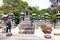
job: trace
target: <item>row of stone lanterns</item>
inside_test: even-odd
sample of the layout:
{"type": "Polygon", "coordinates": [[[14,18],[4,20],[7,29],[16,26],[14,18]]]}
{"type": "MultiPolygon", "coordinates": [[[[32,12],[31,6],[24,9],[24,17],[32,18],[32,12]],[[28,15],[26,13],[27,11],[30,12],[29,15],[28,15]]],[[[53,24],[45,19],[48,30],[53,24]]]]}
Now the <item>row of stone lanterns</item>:
{"type": "MultiPolygon", "coordinates": [[[[42,17],[41,19],[39,14],[38,17],[38,19],[42,21],[43,22],[48,22],[46,21],[50,22],[50,15],[47,13],[45,13],[42,17]]],[[[36,14],[34,12],[32,15],[32,21],[35,21],[36,19],[36,14]]]]}
{"type": "MultiPolygon", "coordinates": [[[[10,20],[12,25],[15,25],[15,17],[13,13],[11,13],[9,14],[10,20]]],[[[8,15],[6,15],[2,13],[1,16],[1,25],[5,24],[4,20],[7,19],[8,15]]]]}
{"type": "MultiPolygon", "coordinates": [[[[50,15],[47,13],[46,12],[44,16],[42,16],[42,19],[41,19],[39,15],[39,20],[41,20],[43,21],[41,22],[44,22],[49,23],[50,21],[50,15]]],[[[24,19],[24,15],[23,11],[20,15],[20,21],[23,21],[24,19]]],[[[36,14],[34,12],[32,15],[32,21],[35,21],[36,19],[36,14]]]]}
{"type": "MultiPolygon", "coordinates": [[[[41,19],[39,14],[38,19],[43,21],[44,22],[48,22],[46,21],[50,22],[50,15],[47,13],[45,13],[42,17],[41,19]]],[[[36,14],[32,14],[33,21],[34,20],[36,20],[36,14]]]]}
{"type": "MultiPolygon", "coordinates": [[[[20,13],[20,21],[23,21],[24,19],[24,13],[22,13],[24,12],[20,13]]],[[[36,14],[34,14],[36,13],[32,14],[32,21],[35,21],[36,19],[36,14]]]]}
{"type": "MultiPolygon", "coordinates": [[[[50,23],[50,15],[48,13],[45,13],[44,16],[42,17],[42,20],[45,20],[45,23],[47,23],[47,25],[52,23],[50,23]]],[[[59,12],[56,14],[56,20],[57,20],[57,22],[55,26],[53,26],[54,28],[60,28],[60,13],[59,12]]],[[[53,22],[53,23],[55,23],[53,22]]],[[[53,25],[54,25],[54,24],[53,25]]]]}

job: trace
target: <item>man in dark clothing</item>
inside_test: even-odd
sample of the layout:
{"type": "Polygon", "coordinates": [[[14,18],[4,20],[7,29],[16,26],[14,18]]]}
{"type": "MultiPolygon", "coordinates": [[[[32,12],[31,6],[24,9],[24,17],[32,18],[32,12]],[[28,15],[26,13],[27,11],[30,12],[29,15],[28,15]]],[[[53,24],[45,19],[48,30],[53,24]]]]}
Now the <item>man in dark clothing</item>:
{"type": "Polygon", "coordinates": [[[6,32],[7,32],[6,36],[12,36],[11,29],[11,25],[10,18],[8,18],[6,22],[6,32]]]}
{"type": "Polygon", "coordinates": [[[11,22],[8,22],[7,25],[7,30],[6,28],[7,33],[10,32],[11,34],[11,22]]]}
{"type": "Polygon", "coordinates": [[[9,31],[11,34],[11,23],[9,17],[6,22],[6,27],[7,25],[6,30],[7,34],[9,31]]]}

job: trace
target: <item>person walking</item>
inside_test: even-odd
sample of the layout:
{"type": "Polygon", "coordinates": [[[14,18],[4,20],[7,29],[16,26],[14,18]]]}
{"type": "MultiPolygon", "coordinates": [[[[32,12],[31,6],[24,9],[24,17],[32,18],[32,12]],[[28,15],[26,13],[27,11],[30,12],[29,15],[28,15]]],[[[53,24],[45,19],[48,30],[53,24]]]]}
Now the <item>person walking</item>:
{"type": "Polygon", "coordinates": [[[11,34],[11,25],[10,18],[8,18],[7,21],[6,25],[7,25],[6,30],[7,34],[9,31],[11,34]]]}
{"type": "Polygon", "coordinates": [[[7,32],[6,36],[12,36],[11,29],[12,26],[11,25],[10,18],[8,18],[6,22],[7,27],[6,28],[6,32],[7,32]]]}

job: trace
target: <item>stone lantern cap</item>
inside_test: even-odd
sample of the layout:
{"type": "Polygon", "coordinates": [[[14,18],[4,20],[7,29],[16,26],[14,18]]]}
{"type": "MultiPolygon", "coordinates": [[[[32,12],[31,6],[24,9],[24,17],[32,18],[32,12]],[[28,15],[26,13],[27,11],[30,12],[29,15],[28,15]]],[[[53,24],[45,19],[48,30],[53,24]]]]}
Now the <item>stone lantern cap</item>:
{"type": "Polygon", "coordinates": [[[3,15],[2,18],[5,17],[9,16],[7,15],[3,15]]]}
{"type": "Polygon", "coordinates": [[[51,16],[47,13],[43,14],[46,15],[51,16]]]}
{"type": "Polygon", "coordinates": [[[58,15],[60,15],[60,13],[55,14],[58,15]]]}
{"type": "Polygon", "coordinates": [[[5,15],[3,14],[2,12],[1,16],[5,15]]]}
{"type": "Polygon", "coordinates": [[[59,18],[60,20],[60,13],[59,12],[56,14],[58,20],[59,18]]]}
{"type": "Polygon", "coordinates": [[[3,17],[7,17],[8,15],[7,13],[6,15],[2,13],[1,16],[3,17]]]}
{"type": "Polygon", "coordinates": [[[11,11],[10,15],[14,15],[11,11]]]}
{"type": "Polygon", "coordinates": [[[36,15],[34,12],[32,15],[36,15]]]}
{"type": "Polygon", "coordinates": [[[45,13],[44,16],[45,19],[50,19],[50,15],[47,13],[45,13]]]}
{"type": "Polygon", "coordinates": [[[25,14],[23,12],[20,14],[25,14]]]}

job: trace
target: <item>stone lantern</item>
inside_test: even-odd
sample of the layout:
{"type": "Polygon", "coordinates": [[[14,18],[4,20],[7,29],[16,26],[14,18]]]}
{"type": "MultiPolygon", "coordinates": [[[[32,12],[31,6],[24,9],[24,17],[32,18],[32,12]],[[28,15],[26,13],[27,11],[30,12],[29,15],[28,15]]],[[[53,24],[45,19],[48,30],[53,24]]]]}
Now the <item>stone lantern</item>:
{"type": "Polygon", "coordinates": [[[50,22],[50,15],[47,13],[44,14],[45,22],[45,23],[49,24],[50,22]]]}
{"type": "Polygon", "coordinates": [[[15,26],[15,16],[13,16],[13,26],[15,26]]]}
{"type": "Polygon", "coordinates": [[[1,25],[4,23],[3,16],[5,14],[1,14],[1,25]]]}
{"type": "Polygon", "coordinates": [[[58,29],[56,31],[58,32],[54,32],[54,36],[55,35],[59,36],[60,34],[60,14],[59,11],[56,15],[56,24],[55,29],[58,29]]]}
{"type": "Polygon", "coordinates": [[[46,23],[45,22],[44,14],[41,19],[42,23],[46,23]]]}
{"type": "Polygon", "coordinates": [[[5,18],[6,20],[8,15],[1,14],[1,22],[2,26],[5,26],[5,18]]]}
{"type": "Polygon", "coordinates": [[[24,15],[23,11],[20,15],[20,21],[23,21],[24,19],[24,15]]]}
{"type": "Polygon", "coordinates": [[[13,23],[13,18],[14,14],[11,12],[9,15],[11,23],[12,25],[13,23]]]}
{"type": "Polygon", "coordinates": [[[56,27],[54,28],[60,28],[60,13],[58,13],[56,14],[57,20],[56,27]]]}
{"type": "Polygon", "coordinates": [[[2,29],[2,33],[5,33],[6,31],[6,22],[5,22],[8,17],[8,15],[1,14],[1,23],[2,29]]]}
{"type": "Polygon", "coordinates": [[[40,20],[41,19],[39,14],[38,16],[38,20],[40,20]]]}
{"type": "Polygon", "coordinates": [[[36,19],[36,14],[34,12],[32,15],[32,21],[34,22],[36,19]]]}

